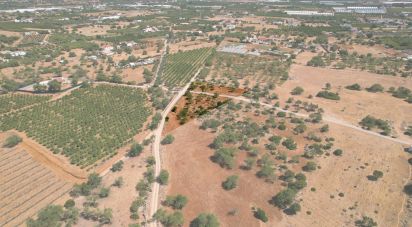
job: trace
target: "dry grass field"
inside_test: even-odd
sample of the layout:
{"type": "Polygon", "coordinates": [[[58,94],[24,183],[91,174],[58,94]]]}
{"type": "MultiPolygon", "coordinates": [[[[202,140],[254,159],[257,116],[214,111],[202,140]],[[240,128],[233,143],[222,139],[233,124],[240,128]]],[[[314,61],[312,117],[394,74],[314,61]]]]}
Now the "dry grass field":
{"type": "MultiPolygon", "coordinates": [[[[172,195],[181,194],[188,197],[189,202],[183,210],[185,218],[185,226],[201,212],[211,212],[217,215],[222,226],[236,226],[240,223],[245,226],[353,226],[354,222],[364,215],[372,217],[382,226],[396,226],[398,219],[398,214],[402,214],[404,195],[402,188],[410,177],[410,168],[407,161],[408,156],[403,150],[403,146],[395,143],[344,127],[331,124],[327,136],[335,138],[334,148],[341,148],[345,152],[339,157],[330,154],[315,159],[319,167],[315,172],[305,173],[308,179],[308,186],[298,194],[297,200],[301,202],[302,211],[296,215],[290,216],[284,214],[277,208],[269,204],[270,198],[281,190],[280,180],[276,180],[274,184],[269,184],[258,178],[253,173],[237,168],[226,170],[221,168],[210,160],[213,151],[209,146],[217,134],[199,130],[200,124],[198,120],[193,120],[169,133],[175,137],[174,143],[164,147],[163,155],[164,165],[171,175],[170,185],[166,189],[166,195],[172,195]],[[239,176],[238,187],[230,191],[223,190],[221,183],[225,178],[234,174],[239,176]],[[269,222],[265,223],[259,221],[253,217],[252,208],[257,206],[265,210],[269,218],[269,222]],[[375,169],[384,172],[383,178],[376,181],[371,181],[367,178],[375,169]],[[233,210],[237,211],[235,215],[227,214],[233,210]]],[[[274,133],[286,137],[293,136],[299,147],[294,151],[285,151],[280,147],[280,152],[286,152],[289,158],[294,155],[301,155],[307,142],[302,136],[292,135],[291,130],[287,130],[274,133]]],[[[290,166],[291,170],[299,172],[305,161],[301,157],[301,162],[290,166]]],[[[240,166],[247,154],[240,152],[236,158],[236,166],[240,166]]],[[[257,146],[263,151],[265,141],[261,141],[257,146]]],[[[253,117],[247,114],[242,117],[251,117],[258,122],[262,120],[258,117],[253,117]]],[[[309,125],[309,131],[317,132],[314,128],[309,125]]]]}
{"type": "Polygon", "coordinates": [[[287,216],[277,226],[353,226],[355,220],[359,219],[364,215],[371,217],[381,226],[398,226],[398,214],[402,211],[403,201],[405,195],[402,190],[403,186],[410,177],[410,166],[407,161],[408,157],[401,145],[346,128],[330,124],[330,136],[335,137],[337,146],[345,151],[341,157],[335,156],[319,160],[320,169],[307,175],[309,187],[305,188],[299,197],[302,201],[302,212],[293,217],[287,216]],[[384,173],[383,178],[376,181],[370,181],[366,178],[375,170],[379,170],[384,173]],[[310,191],[311,187],[316,188],[316,192],[310,191]],[[343,193],[343,197],[339,197],[339,193],[343,193]]]}
{"type": "MultiPolygon", "coordinates": [[[[93,25],[91,26],[81,27],[77,29],[77,33],[87,36],[105,35],[107,34],[107,31],[111,29],[110,26],[111,25],[93,25]]],[[[71,28],[67,29],[70,31],[71,31],[71,28]]]]}
{"type": "Polygon", "coordinates": [[[291,79],[287,81],[281,86],[277,87],[275,91],[279,96],[281,101],[284,102],[291,96],[290,92],[295,86],[300,86],[306,91],[300,96],[296,96],[295,99],[311,102],[317,104],[325,110],[325,115],[344,120],[356,125],[358,124],[360,120],[368,115],[371,115],[382,119],[389,120],[394,128],[395,135],[406,140],[411,139],[402,133],[404,129],[405,125],[412,123],[412,105],[400,99],[393,97],[388,93],[372,93],[364,90],[360,91],[354,91],[346,89],[343,87],[357,83],[363,88],[369,87],[375,83],[381,84],[386,90],[390,87],[396,87],[403,86],[412,89],[412,80],[406,78],[380,75],[367,72],[347,69],[345,70],[338,70],[322,68],[316,68],[302,65],[294,64],[291,68],[289,75],[291,79]],[[307,99],[309,95],[316,96],[317,92],[321,91],[324,87],[326,83],[331,83],[333,92],[338,92],[341,98],[340,102],[319,98],[307,99]]]}
{"type": "Polygon", "coordinates": [[[180,51],[187,51],[201,48],[214,47],[217,45],[213,42],[208,42],[204,40],[196,40],[194,41],[188,41],[171,44],[169,45],[171,54],[176,53],[180,51]]]}

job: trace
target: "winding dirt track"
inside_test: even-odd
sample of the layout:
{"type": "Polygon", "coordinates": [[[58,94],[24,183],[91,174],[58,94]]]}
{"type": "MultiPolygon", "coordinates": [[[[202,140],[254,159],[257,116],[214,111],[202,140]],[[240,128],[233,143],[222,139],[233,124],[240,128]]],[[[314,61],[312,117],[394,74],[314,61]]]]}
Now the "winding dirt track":
{"type": "MultiPolygon", "coordinates": [[[[400,143],[406,145],[411,145],[412,141],[408,141],[390,137],[382,135],[378,133],[372,131],[366,130],[358,126],[353,125],[342,120],[327,116],[323,116],[323,121],[339,125],[353,129],[368,134],[379,137],[383,139],[389,140],[393,142],[400,143]]],[[[286,113],[305,118],[309,118],[309,114],[297,113],[277,107],[275,107],[272,105],[267,103],[254,101],[254,100],[239,96],[223,95],[224,94],[218,96],[223,97],[224,97],[249,103],[257,103],[265,107],[272,108],[276,109],[276,110],[285,112],[286,113]]],[[[203,92],[191,91],[192,93],[199,94],[203,94],[212,96],[214,95],[213,93],[203,92]]]]}
{"type": "MultiPolygon", "coordinates": [[[[190,85],[196,78],[200,72],[203,68],[202,66],[192,78],[175,96],[168,105],[162,113],[162,118],[160,123],[154,134],[155,138],[154,142],[152,146],[153,154],[155,158],[156,162],[155,167],[155,177],[160,173],[161,167],[160,148],[161,138],[165,122],[165,118],[176,104],[180,98],[184,95],[190,86],[190,85]]],[[[155,212],[157,211],[159,202],[159,191],[160,185],[156,181],[153,185],[149,208],[149,217],[152,217],[155,212]]],[[[159,224],[156,222],[151,222],[148,227],[155,227],[159,224]]]]}

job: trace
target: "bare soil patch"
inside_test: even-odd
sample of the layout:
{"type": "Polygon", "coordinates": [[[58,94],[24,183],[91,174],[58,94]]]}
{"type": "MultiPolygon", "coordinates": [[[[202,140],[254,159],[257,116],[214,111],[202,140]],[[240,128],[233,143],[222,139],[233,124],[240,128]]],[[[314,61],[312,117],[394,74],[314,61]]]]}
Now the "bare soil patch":
{"type": "Polygon", "coordinates": [[[216,46],[215,42],[207,42],[203,40],[196,40],[194,41],[186,41],[173,44],[171,44],[169,45],[171,54],[176,53],[180,51],[187,51],[201,48],[214,47],[216,46]]]}
{"type": "Polygon", "coordinates": [[[228,98],[219,97],[215,98],[211,96],[207,95],[197,94],[191,94],[193,100],[189,102],[187,96],[183,96],[178,102],[175,107],[167,116],[167,122],[163,131],[164,135],[172,131],[182,125],[188,122],[205,113],[201,113],[198,111],[204,110],[209,111],[224,103],[228,98]],[[187,116],[185,121],[181,121],[179,118],[179,113],[187,107],[187,116]]]}
{"type": "MultiPolygon", "coordinates": [[[[164,158],[164,166],[169,171],[171,180],[169,185],[166,190],[168,195],[182,194],[188,197],[188,203],[183,210],[186,227],[200,212],[210,212],[216,214],[222,226],[239,226],[239,222],[243,226],[261,226],[261,223],[257,219],[253,217],[252,206],[258,206],[265,210],[269,217],[270,221],[266,226],[272,226],[282,218],[279,210],[269,204],[267,200],[273,196],[274,191],[279,190],[259,179],[252,174],[239,169],[235,169],[231,171],[223,169],[209,159],[213,152],[208,146],[216,135],[200,130],[198,122],[192,121],[173,131],[175,139],[174,143],[165,147],[164,158]],[[233,174],[239,175],[238,187],[230,191],[226,191],[222,188],[221,184],[226,178],[233,174]],[[237,215],[232,216],[227,213],[236,208],[237,215]]],[[[244,160],[239,156],[237,161],[239,165],[244,160]]]]}
{"type": "Polygon", "coordinates": [[[303,94],[294,98],[297,99],[317,104],[325,110],[325,115],[344,120],[358,126],[359,121],[368,115],[371,115],[384,120],[389,120],[394,128],[395,135],[406,140],[410,140],[410,137],[403,135],[404,126],[412,122],[412,105],[400,99],[393,97],[388,93],[371,93],[364,90],[360,91],[354,91],[346,89],[343,87],[356,83],[360,84],[363,88],[370,87],[373,83],[378,83],[385,87],[386,91],[391,86],[396,87],[403,86],[412,89],[412,80],[407,78],[380,75],[362,71],[350,70],[339,70],[320,68],[298,65],[292,65],[290,72],[290,80],[286,81],[282,86],[276,88],[276,92],[279,96],[281,101],[284,102],[291,96],[290,92],[295,86],[300,86],[305,90],[303,94]],[[333,92],[338,92],[341,98],[340,102],[315,97],[318,92],[322,90],[326,83],[331,83],[333,92]],[[316,98],[310,99],[306,98],[311,94],[316,98]]]}

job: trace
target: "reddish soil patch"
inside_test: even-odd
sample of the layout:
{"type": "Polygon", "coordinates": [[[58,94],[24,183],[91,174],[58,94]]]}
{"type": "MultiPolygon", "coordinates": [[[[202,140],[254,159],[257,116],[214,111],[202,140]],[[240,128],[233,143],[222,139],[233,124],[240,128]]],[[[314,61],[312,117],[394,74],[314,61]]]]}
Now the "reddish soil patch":
{"type": "Polygon", "coordinates": [[[246,89],[238,88],[233,88],[220,86],[216,86],[211,84],[197,83],[199,84],[195,84],[196,86],[194,90],[195,91],[212,93],[216,93],[220,95],[223,95],[240,96],[248,91],[246,89]]]}
{"type": "Polygon", "coordinates": [[[221,97],[214,98],[214,97],[208,95],[196,94],[192,94],[192,100],[193,101],[189,102],[187,96],[183,96],[178,102],[173,110],[168,114],[167,118],[167,122],[163,131],[163,134],[167,134],[180,126],[185,123],[188,122],[201,115],[200,111],[204,110],[207,111],[213,109],[222,104],[227,100],[227,98],[221,97]],[[185,121],[181,121],[179,116],[178,116],[180,112],[186,108],[188,109],[187,116],[185,121]]]}

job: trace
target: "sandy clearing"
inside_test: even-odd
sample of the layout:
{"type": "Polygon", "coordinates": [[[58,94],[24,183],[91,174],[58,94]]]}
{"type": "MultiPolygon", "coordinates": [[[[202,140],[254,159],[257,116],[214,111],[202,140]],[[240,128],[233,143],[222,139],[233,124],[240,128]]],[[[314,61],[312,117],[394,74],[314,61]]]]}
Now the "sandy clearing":
{"type": "Polygon", "coordinates": [[[412,105],[400,99],[393,97],[387,93],[371,93],[364,91],[353,91],[343,88],[356,82],[363,87],[368,87],[375,83],[380,83],[387,89],[392,86],[395,87],[403,86],[412,89],[412,79],[406,78],[380,75],[367,72],[352,70],[339,70],[311,67],[293,64],[290,70],[290,80],[286,81],[283,85],[276,88],[275,92],[279,95],[282,102],[286,101],[291,95],[289,94],[292,89],[297,86],[303,87],[306,91],[300,96],[296,96],[295,99],[311,102],[320,105],[325,111],[326,115],[347,121],[355,125],[364,117],[369,114],[382,119],[389,120],[392,124],[395,130],[395,135],[402,139],[410,140],[410,137],[403,135],[403,129],[406,124],[412,123],[412,105]],[[341,99],[340,101],[335,101],[318,98],[309,99],[306,97],[310,94],[314,96],[324,87],[326,83],[331,83],[332,87],[332,91],[339,92],[341,99]]]}
{"type": "MultiPolygon", "coordinates": [[[[87,36],[105,35],[108,33],[106,32],[112,28],[110,28],[111,26],[109,25],[91,25],[93,26],[81,27],[77,29],[77,33],[87,36]]],[[[71,31],[70,28],[69,31],[71,31]]]]}
{"type": "Polygon", "coordinates": [[[355,44],[351,45],[339,45],[345,49],[347,49],[350,53],[357,52],[358,54],[362,54],[366,55],[369,53],[373,55],[371,56],[378,57],[391,57],[400,56],[401,53],[400,53],[393,49],[387,48],[381,45],[368,46],[364,45],[355,44]]]}
{"type": "Polygon", "coordinates": [[[185,51],[202,48],[211,47],[215,47],[217,43],[213,42],[207,42],[199,40],[195,40],[197,41],[186,41],[177,43],[169,44],[170,48],[170,52],[171,54],[176,53],[180,51],[185,51]]]}
{"type": "Polygon", "coordinates": [[[123,69],[122,74],[124,83],[125,82],[134,82],[138,84],[146,82],[145,81],[143,75],[144,68],[146,68],[151,71],[151,70],[153,67],[153,65],[148,65],[146,66],[139,67],[133,68],[129,68],[123,69]]]}
{"type": "MultiPolygon", "coordinates": [[[[222,226],[239,226],[239,222],[244,226],[261,226],[258,220],[254,218],[251,208],[257,204],[267,212],[271,221],[265,226],[272,226],[281,219],[281,213],[267,202],[274,194],[278,190],[269,184],[254,176],[253,172],[249,172],[238,169],[230,171],[223,169],[208,159],[214,153],[208,146],[212,141],[215,136],[213,133],[206,132],[199,129],[199,124],[196,120],[188,123],[180,127],[173,131],[175,139],[174,143],[165,147],[165,151],[163,153],[164,165],[171,175],[171,181],[167,189],[167,195],[174,195],[179,193],[188,197],[189,201],[187,205],[183,210],[185,218],[185,226],[201,212],[210,212],[216,214],[221,222],[222,226]],[[228,176],[234,174],[239,175],[239,187],[231,191],[226,191],[222,189],[221,184],[228,176]],[[238,213],[234,216],[226,215],[231,209],[236,209],[238,213]]],[[[238,155],[238,165],[242,162],[244,157],[238,155]]]]}

